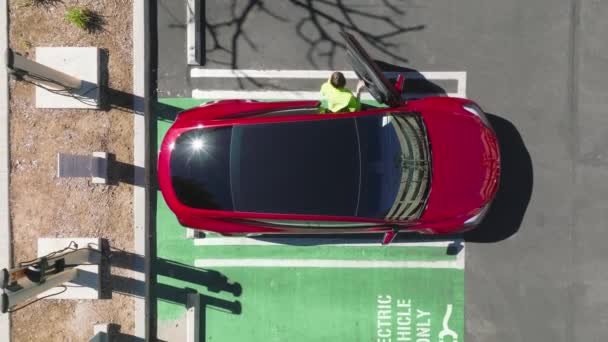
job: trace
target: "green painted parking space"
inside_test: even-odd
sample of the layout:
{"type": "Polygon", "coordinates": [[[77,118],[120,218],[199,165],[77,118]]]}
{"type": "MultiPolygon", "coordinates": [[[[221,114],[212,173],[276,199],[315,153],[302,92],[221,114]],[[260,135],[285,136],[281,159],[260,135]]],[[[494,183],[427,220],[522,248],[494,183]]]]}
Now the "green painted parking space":
{"type": "MultiPolygon", "coordinates": [[[[464,341],[464,252],[454,256],[446,253],[447,243],[399,243],[385,247],[376,244],[300,245],[287,245],[276,241],[256,240],[252,243],[241,244],[237,242],[222,244],[230,238],[208,237],[201,239],[186,239],[186,228],[180,226],[158,192],[156,216],[157,253],[159,260],[158,319],[159,325],[184,318],[186,308],[180,296],[184,289],[200,292],[205,309],[201,324],[207,341],[403,341],[464,341]]],[[[206,101],[196,99],[160,99],[159,110],[187,109],[206,101]]],[[[171,113],[159,114],[158,129],[159,144],[171,124],[171,113]]]]}
{"type": "MultiPolygon", "coordinates": [[[[207,340],[228,341],[348,341],[368,341],[381,340],[406,341],[437,340],[448,305],[462,306],[462,283],[462,272],[454,270],[439,272],[411,269],[396,270],[370,269],[267,269],[255,270],[241,268],[220,270],[230,278],[239,280],[243,288],[241,315],[231,315],[215,310],[209,310],[207,316],[207,340]]],[[[460,332],[463,324],[462,311],[450,315],[448,323],[450,329],[460,332]]]]}

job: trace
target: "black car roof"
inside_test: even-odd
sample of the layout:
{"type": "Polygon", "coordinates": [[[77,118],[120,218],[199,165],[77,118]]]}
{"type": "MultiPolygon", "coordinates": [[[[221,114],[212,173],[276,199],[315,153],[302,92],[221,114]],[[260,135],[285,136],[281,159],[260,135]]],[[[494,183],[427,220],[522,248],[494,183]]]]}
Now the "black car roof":
{"type": "Polygon", "coordinates": [[[178,199],[186,205],[194,208],[230,211],[278,214],[335,216],[400,219],[404,217],[416,217],[425,202],[426,186],[421,189],[422,178],[426,177],[419,164],[411,165],[409,158],[427,162],[418,150],[426,143],[422,121],[416,113],[388,113],[390,115],[371,115],[332,117],[316,120],[303,120],[248,124],[193,129],[182,134],[175,142],[170,161],[172,184],[178,199]],[[420,197],[412,208],[394,206],[400,193],[408,198],[420,197]],[[404,185],[415,184],[412,188],[402,189],[404,185]],[[403,128],[412,139],[405,138],[403,128]]]}

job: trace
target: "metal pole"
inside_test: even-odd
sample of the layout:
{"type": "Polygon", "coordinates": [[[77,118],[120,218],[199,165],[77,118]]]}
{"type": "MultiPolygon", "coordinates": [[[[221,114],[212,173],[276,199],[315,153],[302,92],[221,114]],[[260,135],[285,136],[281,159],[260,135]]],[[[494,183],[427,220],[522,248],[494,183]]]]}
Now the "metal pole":
{"type": "Polygon", "coordinates": [[[201,298],[200,293],[196,292],[194,293],[187,293],[186,329],[186,342],[200,342],[200,327],[201,305],[201,298]]]}
{"type": "Polygon", "coordinates": [[[187,65],[201,65],[205,64],[204,58],[205,36],[204,24],[205,16],[205,2],[201,0],[188,0],[187,5],[187,65]]]}
{"type": "Polygon", "coordinates": [[[7,67],[12,70],[12,71],[33,82],[41,84],[46,87],[61,90],[79,90],[82,84],[82,80],[64,73],[39,63],[30,60],[16,53],[11,49],[7,49],[7,67]]]}

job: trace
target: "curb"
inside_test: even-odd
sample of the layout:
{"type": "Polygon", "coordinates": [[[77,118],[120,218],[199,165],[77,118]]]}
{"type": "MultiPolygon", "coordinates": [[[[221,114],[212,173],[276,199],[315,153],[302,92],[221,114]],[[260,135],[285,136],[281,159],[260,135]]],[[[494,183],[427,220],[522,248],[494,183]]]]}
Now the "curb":
{"type": "MultiPolygon", "coordinates": [[[[10,222],[9,199],[10,154],[9,145],[10,134],[9,129],[9,105],[8,74],[7,69],[6,52],[8,48],[8,5],[6,0],[0,0],[0,105],[0,268],[11,268],[12,262],[11,229],[10,222]]],[[[11,342],[10,323],[10,314],[0,315],[0,341],[11,342]]]]}
{"type": "MultiPolygon", "coordinates": [[[[136,184],[144,184],[145,173],[140,170],[147,169],[146,161],[147,147],[146,142],[147,134],[144,116],[145,112],[145,107],[147,76],[147,66],[146,61],[148,40],[147,27],[148,20],[147,5],[146,0],[133,0],[133,23],[132,31],[133,51],[133,94],[134,98],[133,111],[133,128],[134,132],[133,149],[134,180],[136,184]]],[[[134,240],[134,250],[136,254],[146,256],[146,235],[145,231],[148,219],[146,208],[146,200],[148,187],[135,186],[133,192],[133,218],[134,240]]],[[[146,309],[149,301],[147,295],[142,298],[136,297],[134,301],[135,309],[135,328],[134,335],[138,338],[144,338],[147,334],[148,322],[146,318],[146,309]]],[[[136,265],[136,279],[145,283],[147,277],[145,273],[144,265],[136,265]]]]}
{"type": "Polygon", "coordinates": [[[158,54],[157,31],[157,0],[134,0],[143,2],[144,24],[144,79],[143,100],[145,133],[144,137],[145,155],[144,159],[145,171],[144,177],[145,181],[145,232],[144,236],[145,304],[145,341],[157,341],[157,319],[156,274],[155,265],[157,257],[156,248],[156,173],[157,143],[157,125],[155,107],[157,100],[157,76],[158,54]]]}

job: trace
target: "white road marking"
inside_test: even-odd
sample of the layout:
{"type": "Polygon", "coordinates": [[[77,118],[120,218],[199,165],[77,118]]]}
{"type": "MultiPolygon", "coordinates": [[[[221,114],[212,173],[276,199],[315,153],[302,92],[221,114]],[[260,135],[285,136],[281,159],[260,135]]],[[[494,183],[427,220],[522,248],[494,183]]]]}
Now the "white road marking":
{"type": "MultiPolygon", "coordinates": [[[[211,100],[224,99],[240,99],[263,100],[320,100],[321,98],[319,91],[249,91],[245,90],[241,91],[225,90],[206,90],[194,89],[192,92],[192,98],[199,99],[207,99],[211,100]]],[[[407,99],[431,96],[436,96],[439,94],[403,94],[403,98],[407,99]]],[[[361,96],[361,100],[374,100],[372,96],[365,91],[361,96]]],[[[457,93],[448,93],[447,96],[454,97],[464,97],[457,93]]]]}
{"type": "MultiPolygon", "coordinates": [[[[238,69],[213,69],[196,67],[191,69],[190,76],[194,78],[267,78],[308,79],[327,79],[334,70],[260,70],[238,69]]],[[[421,79],[448,80],[452,79],[466,81],[466,71],[441,71],[435,72],[424,71],[420,72],[404,72],[405,79],[421,79]]],[[[347,79],[356,79],[358,78],[354,71],[350,70],[341,71],[347,79]]],[[[399,72],[385,72],[386,77],[396,78],[399,72]]]]}
{"type": "MultiPolygon", "coordinates": [[[[202,238],[194,239],[194,246],[283,246],[287,245],[296,246],[323,245],[365,247],[372,246],[381,247],[381,242],[380,238],[376,239],[364,239],[358,240],[354,239],[334,238],[291,238],[287,237],[281,238],[263,239],[265,240],[243,237],[221,237],[217,238],[202,238]]],[[[381,248],[400,247],[441,247],[446,248],[455,241],[416,241],[414,242],[394,242],[381,248]]]]}
{"type": "MultiPolygon", "coordinates": [[[[213,69],[196,67],[191,69],[190,74],[191,78],[270,78],[277,79],[281,78],[286,79],[326,79],[334,71],[328,70],[261,70],[239,69],[213,69]]],[[[457,80],[457,91],[453,93],[448,93],[447,96],[466,98],[467,71],[423,71],[421,72],[407,72],[403,73],[406,79],[450,80],[457,80]]],[[[311,98],[310,94],[305,97],[301,95],[293,95],[301,97],[266,97],[273,94],[265,94],[264,97],[258,97],[258,99],[300,99],[311,98]]],[[[357,79],[356,74],[350,70],[342,71],[346,79],[357,79]]],[[[386,72],[385,75],[390,78],[396,78],[399,72],[386,72]]],[[[418,97],[428,94],[417,94],[418,97]]],[[[193,97],[200,98],[195,96],[193,90],[193,97]]],[[[317,97],[318,93],[314,92],[317,97]]]]}
{"type": "Polygon", "coordinates": [[[196,259],[193,266],[202,268],[223,267],[251,267],[274,268],[375,268],[373,269],[382,268],[398,269],[409,268],[439,269],[464,269],[464,254],[462,250],[457,256],[456,260],[424,261],[396,261],[374,260],[346,260],[324,259],[196,259]]]}

